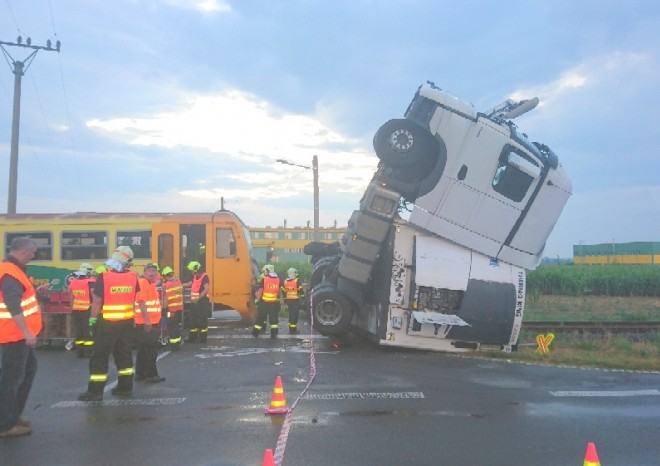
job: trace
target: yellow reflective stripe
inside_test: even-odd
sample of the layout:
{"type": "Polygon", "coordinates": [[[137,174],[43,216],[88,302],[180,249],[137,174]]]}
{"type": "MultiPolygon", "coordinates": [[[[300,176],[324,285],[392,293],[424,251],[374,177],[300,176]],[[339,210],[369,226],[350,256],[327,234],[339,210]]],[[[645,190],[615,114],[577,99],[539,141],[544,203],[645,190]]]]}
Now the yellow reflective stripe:
{"type": "Polygon", "coordinates": [[[176,338],[171,338],[170,337],[169,342],[174,344],[178,343],[183,339],[180,337],[176,338]]]}
{"type": "Polygon", "coordinates": [[[113,311],[120,311],[131,310],[134,306],[133,304],[130,304],[126,305],[103,305],[102,311],[107,311],[105,310],[113,311]]]}
{"type": "Polygon", "coordinates": [[[107,374],[90,374],[90,382],[106,382],[107,380],[107,374]]]}
{"type": "Polygon", "coordinates": [[[90,341],[84,341],[84,346],[92,346],[94,345],[94,341],[92,340],[90,341]]]}
{"type": "Polygon", "coordinates": [[[129,319],[133,317],[135,312],[131,311],[129,312],[103,312],[102,314],[103,318],[108,320],[117,319],[129,319]]]}
{"type": "Polygon", "coordinates": [[[121,376],[126,376],[134,374],[134,368],[132,367],[128,368],[118,370],[118,375],[121,376]]]}
{"type": "Polygon", "coordinates": [[[201,333],[206,333],[208,332],[208,328],[203,328],[202,330],[201,328],[201,333]]]}

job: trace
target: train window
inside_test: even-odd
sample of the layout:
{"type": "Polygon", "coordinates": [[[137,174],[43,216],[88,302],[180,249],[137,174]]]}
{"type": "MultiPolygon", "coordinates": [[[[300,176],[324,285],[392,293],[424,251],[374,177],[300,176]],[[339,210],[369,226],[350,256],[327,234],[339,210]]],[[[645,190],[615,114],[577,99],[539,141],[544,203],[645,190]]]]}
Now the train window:
{"type": "Polygon", "coordinates": [[[32,261],[47,260],[52,260],[52,232],[13,232],[11,233],[6,233],[5,236],[6,254],[9,254],[9,247],[12,240],[17,237],[28,237],[34,240],[37,244],[37,250],[32,261]]]}
{"type": "Polygon", "coordinates": [[[236,242],[233,233],[231,229],[223,228],[216,228],[216,258],[230,258],[236,256],[236,242]]]}
{"type": "Polygon", "coordinates": [[[138,230],[140,231],[132,230],[117,230],[117,242],[116,246],[128,246],[133,250],[135,259],[151,259],[151,230],[138,230]]]}
{"type": "Polygon", "coordinates": [[[61,235],[61,256],[62,260],[101,260],[108,257],[108,233],[105,231],[63,231],[61,235]]]}

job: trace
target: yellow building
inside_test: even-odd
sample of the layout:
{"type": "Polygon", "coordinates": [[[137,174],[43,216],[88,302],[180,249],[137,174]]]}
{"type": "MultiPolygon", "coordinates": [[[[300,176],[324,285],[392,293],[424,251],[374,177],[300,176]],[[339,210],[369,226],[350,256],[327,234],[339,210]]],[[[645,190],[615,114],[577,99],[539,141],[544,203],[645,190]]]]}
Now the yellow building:
{"type": "MultiPolygon", "coordinates": [[[[291,227],[281,226],[275,227],[267,226],[265,227],[248,227],[253,250],[254,257],[259,263],[272,262],[292,262],[305,263],[310,261],[310,257],[303,252],[303,247],[314,240],[314,230],[311,226],[301,227],[291,227]]],[[[339,227],[319,227],[319,241],[325,243],[340,242],[347,226],[339,227]]]]}

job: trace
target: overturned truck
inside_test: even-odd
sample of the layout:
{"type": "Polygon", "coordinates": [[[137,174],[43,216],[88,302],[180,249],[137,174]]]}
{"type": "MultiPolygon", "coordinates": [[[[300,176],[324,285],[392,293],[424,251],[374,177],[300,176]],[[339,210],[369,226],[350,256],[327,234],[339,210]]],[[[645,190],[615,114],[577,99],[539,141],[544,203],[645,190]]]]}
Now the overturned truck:
{"type": "Polygon", "coordinates": [[[351,325],[381,344],[455,352],[492,348],[510,351],[516,347],[525,306],[525,270],[535,268],[541,259],[545,243],[571,193],[571,180],[548,145],[530,141],[511,120],[537,107],[538,98],[516,102],[508,100],[483,114],[430,82],[420,86],[402,119],[393,119],[380,126],[372,141],[379,160],[378,167],[350,221],[340,244],[309,243],[305,250],[315,261],[310,282],[311,309],[316,329],[326,335],[345,333],[351,325]]]}

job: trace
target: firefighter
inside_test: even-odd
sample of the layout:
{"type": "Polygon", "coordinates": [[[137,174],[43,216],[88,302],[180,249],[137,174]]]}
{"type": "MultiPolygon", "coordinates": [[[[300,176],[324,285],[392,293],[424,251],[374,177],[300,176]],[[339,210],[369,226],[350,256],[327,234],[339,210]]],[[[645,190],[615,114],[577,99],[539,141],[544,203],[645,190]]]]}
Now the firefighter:
{"type": "Polygon", "coordinates": [[[284,299],[284,303],[288,311],[289,316],[288,320],[289,322],[288,326],[289,334],[293,335],[298,334],[298,325],[299,313],[302,307],[304,291],[299,282],[298,273],[297,269],[293,268],[289,268],[287,271],[287,278],[284,282],[282,289],[284,299]]]}
{"type": "Polygon", "coordinates": [[[162,303],[167,312],[169,343],[171,350],[176,351],[180,349],[182,341],[181,330],[183,311],[184,307],[183,300],[183,288],[181,280],[173,275],[173,269],[168,266],[162,269],[164,299],[162,303]]]}
{"type": "Polygon", "coordinates": [[[187,269],[193,273],[193,279],[182,286],[190,287],[191,291],[190,297],[191,301],[190,318],[190,327],[187,342],[195,342],[206,343],[208,331],[208,319],[210,311],[210,301],[208,296],[210,284],[209,277],[205,272],[201,272],[202,265],[197,261],[193,261],[188,264],[187,269]]]}
{"type": "Polygon", "coordinates": [[[89,323],[92,289],[95,281],[92,277],[93,268],[90,264],[82,263],[78,271],[74,272],[74,277],[71,281],[68,286],[72,301],[71,305],[72,317],[75,333],[74,347],[78,358],[82,358],[91,356],[93,341],[91,334],[89,323]]]}
{"type": "MultiPolygon", "coordinates": [[[[8,256],[0,263],[0,349],[2,370],[0,372],[0,437],[5,438],[28,435],[32,432],[29,422],[21,418],[25,406],[37,371],[37,360],[34,349],[37,342],[37,336],[42,328],[42,317],[35,288],[26,273],[26,265],[33,258],[38,246],[33,239],[25,237],[15,237],[10,243],[8,256]]],[[[5,451],[10,450],[8,444],[5,451]]]]}
{"type": "Polygon", "coordinates": [[[159,280],[158,266],[153,263],[145,264],[143,276],[139,280],[140,290],[136,297],[136,307],[146,311],[148,319],[144,318],[144,312],[135,313],[134,341],[137,345],[137,350],[135,364],[135,381],[143,381],[147,383],[156,383],[165,381],[164,377],[159,377],[156,362],[160,347],[161,301],[156,285],[159,280]],[[145,327],[148,320],[152,326],[149,330],[145,327]]]}
{"type": "Polygon", "coordinates": [[[280,308],[281,285],[280,280],[274,270],[274,265],[267,264],[262,268],[263,276],[256,294],[258,313],[252,333],[253,337],[258,337],[260,333],[264,330],[267,316],[270,323],[270,337],[274,339],[278,337],[278,316],[280,308]]]}
{"type": "MultiPolygon", "coordinates": [[[[102,401],[107,378],[110,354],[113,355],[118,375],[117,385],[110,392],[117,396],[128,396],[132,395],[134,370],[132,353],[134,318],[134,308],[139,286],[137,274],[129,270],[133,257],[133,251],[127,246],[119,246],[105,263],[108,270],[97,276],[97,280],[92,293],[92,303],[89,324],[96,327],[94,350],[89,363],[89,379],[87,391],[77,396],[80,401],[102,401]]],[[[145,308],[141,310],[145,321],[144,330],[149,331],[152,327],[145,308]]]]}

